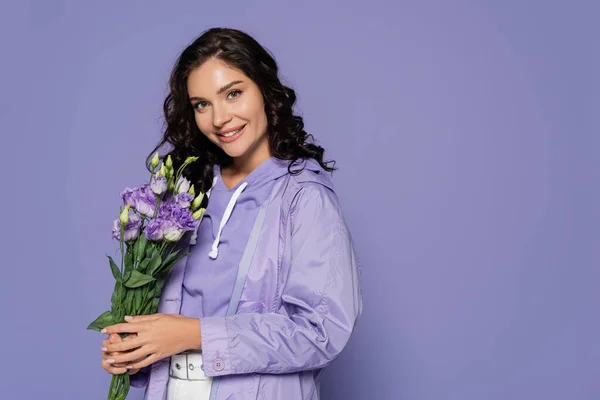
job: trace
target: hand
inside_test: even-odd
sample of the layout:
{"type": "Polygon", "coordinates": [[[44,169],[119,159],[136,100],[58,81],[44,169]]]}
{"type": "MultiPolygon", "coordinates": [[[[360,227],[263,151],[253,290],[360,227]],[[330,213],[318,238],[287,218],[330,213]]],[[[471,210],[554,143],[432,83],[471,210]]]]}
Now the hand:
{"type": "MultiPolygon", "coordinates": [[[[114,375],[119,375],[127,372],[126,364],[118,363],[120,364],[115,363],[111,364],[107,363],[106,360],[113,359],[114,357],[124,353],[118,352],[109,352],[105,350],[109,344],[119,343],[123,341],[127,341],[132,339],[136,337],[136,334],[131,334],[123,339],[117,334],[111,334],[108,338],[102,342],[103,347],[102,352],[102,367],[108,372],[114,375]]],[[[132,375],[140,371],[138,369],[129,369],[129,374],[132,375]]]]}
{"type": "Polygon", "coordinates": [[[118,365],[126,364],[125,368],[133,370],[142,368],[162,359],[188,350],[201,348],[200,324],[199,319],[186,317],[175,314],[155,314],[147,316],[125,317],[127,322],[106,327],[102,332],[110,334],[127,333],[134,333],[138,335],[133,339],[116,343],[109,343],[105,346],[108,353],[120,353],[107,360],[107,364],[118,365]]]}

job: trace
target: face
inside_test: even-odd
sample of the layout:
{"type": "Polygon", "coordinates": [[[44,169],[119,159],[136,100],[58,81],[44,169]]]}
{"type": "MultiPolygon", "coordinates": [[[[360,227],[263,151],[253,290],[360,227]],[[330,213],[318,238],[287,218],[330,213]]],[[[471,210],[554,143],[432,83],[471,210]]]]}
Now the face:
{"type": "Polygon", "coordinates": [[[255,167],[270,156],[267,134],[267,118],[264,109],[264,102],[263,97],[258,86],[242,72],[229,66],[223,61],[211,58],[191,72],[187,82],[188,92],[191,104],[194,108],[195,120],[200,131],[227,154],[234,159],[234,163],[240,167],[255,167]]]}

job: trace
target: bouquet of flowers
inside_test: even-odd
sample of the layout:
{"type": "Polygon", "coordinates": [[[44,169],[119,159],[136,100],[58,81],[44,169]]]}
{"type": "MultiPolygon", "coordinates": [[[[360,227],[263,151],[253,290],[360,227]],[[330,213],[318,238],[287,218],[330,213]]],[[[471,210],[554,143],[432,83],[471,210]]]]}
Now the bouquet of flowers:
{"type": "MultiPolygon", "coordinates": [[[[153,314],[157,312],[160,294],[168,272],[184,254],[180,254],[178,243],[186,231],[196,231],[205,209],[200,207],[205,194],[200,193],[196,196],[193,185],[181,174],[187,166],[197,160],[197,157],[188,157],[175,174],[170,155],[158,170],[159,157],[157,152],[151,160],[152,173],[149,182],[135,189],[126,188],[121,194],[125,206],[121,208],[120,216],[113,224],[113,237],[119,241],[121,255],[119,264],[107,255],[111,270],[116,282],[112,293],[111,310],[103,313],[86,328],[91,330],[100,331],[107,326],[123,322],[125,316],[132,316],[153,314]]],[[[124,400],[130,390],[130,382],[128,372],[121,375],[113,375],[107,400],[124,400]]]]}

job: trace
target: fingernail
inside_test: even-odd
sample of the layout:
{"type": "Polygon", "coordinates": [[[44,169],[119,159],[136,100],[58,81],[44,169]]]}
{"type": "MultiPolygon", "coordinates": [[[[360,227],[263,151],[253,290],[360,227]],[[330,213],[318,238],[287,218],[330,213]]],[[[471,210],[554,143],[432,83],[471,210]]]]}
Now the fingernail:
{"type": "Polygon", "coordinates": [[[134,368],[131,366],[126,366],[126,370],[127,368],[128,370],[134,368]]]}
{"type": "Polygon", "coordinates": [[[109,359],[105,361],[107,362],[105,363],[112,364],[116,361],[113,359],[109,359]]]}
{"type": "Polygon", "coordinates": [[[105,352],[107,352],[108,351],[106,347],[102,347],[102,351],[105,352]]]}
{"type": "Polygon", "coordinates": [[[126,321],[131,321],[133,318],[130,316],[125,316],[124,319],[126,321]]]}
{"type": "Polygon", "coordinates": [[[108,331],[106,329],[102,329],[101,332],[101,333],[105,333],[108,331]]]}

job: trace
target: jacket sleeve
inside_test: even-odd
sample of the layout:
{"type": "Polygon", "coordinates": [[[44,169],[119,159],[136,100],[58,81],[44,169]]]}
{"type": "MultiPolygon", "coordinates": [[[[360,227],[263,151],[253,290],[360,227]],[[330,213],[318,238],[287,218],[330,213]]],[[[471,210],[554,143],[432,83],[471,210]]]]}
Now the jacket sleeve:
{"type": "Polygon", "coordinates": [[[351,239],[334,192],[321,184],[309,182],[301,188],[291,206],[289,219],[291,236],[291,257],[291,262],[281,297],[281,306],[276,313],[247,313],[224,317],[209,317],[201,319],[201,336],[205,375],[210,376],[249,373],[288,373],[321,368],[327,365],[342,351],[350,337],[356,321],[362,310],[362,303],[358,279],[358,264],[351,239]]]}
{"type": "Polygon", "coordinates": [[[130,383],[132,387],[140,388],[145,387],[148,383],[150,370],[150,366],[148,366],[141,369],[137,373],[130,376],[130,383]]]}

